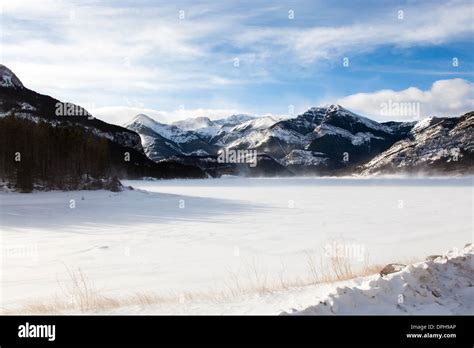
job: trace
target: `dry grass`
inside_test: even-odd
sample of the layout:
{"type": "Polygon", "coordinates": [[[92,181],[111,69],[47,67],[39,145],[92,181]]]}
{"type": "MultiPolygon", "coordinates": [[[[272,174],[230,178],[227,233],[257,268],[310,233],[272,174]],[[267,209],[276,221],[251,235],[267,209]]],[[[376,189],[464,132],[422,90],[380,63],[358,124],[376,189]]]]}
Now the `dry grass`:
{"type": "Polygon", "coordinates": [[[162,295],[150,293],[137,293],[122,297],[113,297],[102,295],[80,269],[74,270],[66,269],[70,280],[67,284],[57,282],[62,292],[62,296],[51,299],[29,303],[19,308],[4,309],[0,312],[4,314],[46,314],[75,313],[95,313],[111,311],[120,307],[135,306],[142,307],[161,304],[173,304],[197,301],[212,301],[216,302],[227,301],[238,296],[249,294],[265,295],[290,289],[320,284],[347,280],[376,274],[384,267],[380,265],[370,264],[366,256],[364,266],[354,269],[351,258],[338,256],[328,257],[317,256],[307,251],[305,257],[307,269],[307,276],[303,278],[286,276],[286,267],[282,261],[280,270],[275,277],[271,278],[263,265],[254,259],[250,262],[244,263],[243,268],[236,272],[229,271],[228,279],[224,281],[224,288],[219,290],[162,295]]]}

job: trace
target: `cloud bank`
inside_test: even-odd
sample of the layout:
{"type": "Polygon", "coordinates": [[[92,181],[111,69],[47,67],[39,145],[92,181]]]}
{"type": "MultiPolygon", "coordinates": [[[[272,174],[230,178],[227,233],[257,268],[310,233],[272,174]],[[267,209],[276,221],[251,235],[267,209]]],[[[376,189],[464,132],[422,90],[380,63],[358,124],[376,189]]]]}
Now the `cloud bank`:
{"type": "Polygon", "coordinates": [[[448,80],[439,80],[433,83],[430,89],[424,90],[414,87],[410,87],[404,90],[396,91],[390,89],[377,91],[370,93],[359,93],[351,95],[338,99],[337,103],[362,114],[370,116],[380,121],[397,120],[411,121],[430,116],[449,117],[458,116],[469,111],[474,111],[474,84],[466,80],[457,78],[448,80]],[[405,105],[413,105],[412,103],[419,105],[419,115],[408,112],[404,114],[397,111],[397,106],[401,107],[405,105]],[[392,105],[391,110],[387,110],[388,105],[392,105]]]}

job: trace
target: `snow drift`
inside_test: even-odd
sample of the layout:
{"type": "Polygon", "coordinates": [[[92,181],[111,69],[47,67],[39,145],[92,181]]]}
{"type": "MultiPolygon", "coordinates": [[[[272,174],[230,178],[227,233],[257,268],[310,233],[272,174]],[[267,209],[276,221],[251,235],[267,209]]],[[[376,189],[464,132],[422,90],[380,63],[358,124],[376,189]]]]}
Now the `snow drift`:
{"type": "Polygon", "coordinates": [[[427,260],[405,267],[402,271],[383,276],[374,276],[357,286],[351,287],[340,287],[325,300],[315,305],[299,311],[292,312],[292,314],[305,315],[335,314],[344,315],[378,315],[382,314],[401,315],[405,314],[420,315],[431,315],[474,314],[474,248],[473,244],[468,244],[460,251],[454,249],[442,256],[430,256],[427,260]]]}

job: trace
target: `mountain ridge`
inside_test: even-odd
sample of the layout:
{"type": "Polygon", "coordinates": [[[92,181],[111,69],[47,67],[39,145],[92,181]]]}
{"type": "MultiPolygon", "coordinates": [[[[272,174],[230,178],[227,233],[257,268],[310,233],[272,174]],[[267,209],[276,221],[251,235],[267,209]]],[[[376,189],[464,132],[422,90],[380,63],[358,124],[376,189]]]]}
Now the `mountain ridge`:
{"type": "MultiPolygon", "coordinates": [[[[230,128],[213,128],[214,136],[205,137],[196,132],[197,128],[188,127],[196,119],[188,118],[186,122],[178,121],[171,124],[178,127],[187,124],[181,130],[193,134],[206,144],[205,149],[200,146],[188,148],[188,152],[172,153],[178,159],[189,155],[202,158],[192,162],[206,170],[215,170],[215,158],[220,150],[252,150],[281,166],[289,170],[294,174],[309,174],[332,175],[362,174],[367,175],[378,172],[367,170],[367,166],[373,159],[387,151],[398,142],[407,139],[425,127],[435,124],[444,118],[429,117],[420,121],[404,122],[394,121],[378,122],[349,110],[340,105],[334,104],[323,107],[313,107],[293,118],[274,119],[270,116],[262,117],[251,117],[249,121],[242,122],[230,128]],[[265,124],[269,118],[274,121],[265,124]],[[209,162],[214,163],[209,167],[209,162]]],[[[146,154],[154,160],[161,160],[167,156],[161,156],[159,151],[152,152],[144,145],[146,154]]],[[[213,122],[209,118],[199,117],[198,122],[204,121],[205,129],[213,122]]],[[[470,132],[464,142],[472,141],[470,132]]],[[[472,156],[469,146],[467,157],[472,156]]],[[[167,142],[166,136],[161,141],[167,142]]],[[[139,133],[140,129],[134,128],[139,133]]],[[[470,165],[466,170],[471,170],[470,165]]],[[[189,158],[184,162],[190,162],[189,158]]]]}
{"type": "MultiPolygon", "coordinates": [[[[370,175],[403,171],[410,172],[421,170],[428,173],[439,170],[448,173],[471,173],[474,154],[473,113],[451,118],[430,117],[416,122],[399,122],[395,121],[379,122],[353,112],[337,104],[311,108],[293,118],[236,114],[215,120],[205,116],[190,118],[168,124],[157,121],[145,114],[136,115],[122,127],[99,120],[79,105],[61,101],[26,88],[14,73],[4,65],[0,65],[0,119],[7,117],[27,120],[36,124],[46,123],[59,129],[79,127],[84,137],[96,137],[106,141],[108,173],[126,177],[154,176],[159,178],[219,176],[223,174],[257,176],[318,175],[370,175]],[[259,163],[255,168],[242,161],[227,163],[218,160],[221,152],[251,152],[259,163]],[[125,152],[130,152],[133,161],[125,163],[122,158],[125,152]]],[[[4,150],[1,154],[6,162],[11,155],[10,150],[4,150]]],[[[19,170],[12,167],[10,177],[19,170]]],[[[21,127],[30,127],[22,123],[21,127]]]]}

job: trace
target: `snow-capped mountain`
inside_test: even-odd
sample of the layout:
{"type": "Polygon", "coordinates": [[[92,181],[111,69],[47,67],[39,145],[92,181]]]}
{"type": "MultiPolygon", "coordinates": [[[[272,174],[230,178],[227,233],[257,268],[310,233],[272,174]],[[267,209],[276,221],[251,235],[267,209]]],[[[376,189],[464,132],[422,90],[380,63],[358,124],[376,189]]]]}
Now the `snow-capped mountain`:
{"type": "Polygon", "coordinates": [[[177,121],[172,124],[184,130],[189,131],[199,131],[203,129],[209,129],[211,128],[216,129],[216,135],[218,131],[225,130],[240,124],[254,119],[255,117],[249,115],[241,114],[236,114],[223,119],[212,120],[207,117],[200,117],[190,118],[183,120],[177,121]]]}
{"type": "Polygon", "coordinates": [[[129,129],[135,131],[140,135],[145,152],[152,160],[159,160],[174,155],[206,155],[213,154],[218,150],[206,141],[196,132],[192,130],[186,130],[174,125],[169,125],[158,122],[143,114],[139,114],[123,126],[129,129]]]}
{"type": "Polygon", "coordinates": [[[175,122],[171,125],[162,124],[140,114],[125,126],[140,133],[147,156],[155,160],[173,156],[186,163],[193,163],[207,170],[217,170],[215,158],[219,150],[255,150],[260,155],[265,156],[265,160],[280,171],[282,167],[296,174],[307,173],[318,174],[357,173],[363,165],[363,173],[375,173],[389,166],[391,161],[398,162],[394,155],[387,156],[401,146],[407,148],[398,155],[405,158],[400,164],[392,163],[396,167],[403,167],[406,161],[421,161],[426,163],[422,156],[436,158],[422,151],[407,150],[419,146],[430,152],[435,148],[430,139],[436,139],[443,134],[440,127],[444,129],[455,122],[460,122],[460,126],[444,135],[449,142],[459,144],[461,158],[470,148],[468,144],[472,143],[472,131],[462,126],[470,122],[470,118],[462,121],[466,116],[459,118],[440,119],[432,118],[418,122],[388,122],[380,123],[352,112],[339,105],[332,105],[325,107],[315,107],[294,118],[258,117],[243,115],[234,115],[228,118],[214,121],[204,117],[175,122]],[[438,124],[438,131],[433,133],[433,126],[438,124]],[[431,144],[428,150],[423,144],[427,142],[431,144]]]}
{"type": "Polygon", "coordinates": [[[260,118],[246,115],[235,115],[213,121],[206,117],[201,117],[175,122],[169,125],[158,122],[143,114],[139,114],[130,121],[124,124],[124,127],[139,133],[146,153],[152,160],[159,160],[173,155],[184,156],[212,156],[216,155],[219,149],[226,147],[236,147],[239,140],[252,138],[252,134],[266,129],[281,119],[268,116],[260,118]]]}
{"type": "Polygon", "coordinates": [[[0,87],[6,87],[16,89],[23,89],[24,87],[22,83],[16,75],[9,69],[5,66],[0,64],[0,87]]]}
{"type": "Polygon", "coordinates": [[[414,123],[403,124],[397,123],[392,123],[389,125],[377,122],[356,114],[338,105],[331,105],[325,111],[324,116],[320,122],[309,136],[310,142],[305,148],[305,150],[314,151],[324,154],[327,158],[326,164],[336,168],[344,166],[351,166],[371,158],[375,155],[389,148],[392,144],[406,136],[408,131],[413,127],[414,123]]]}
{"type": "Polygon", "coordinates": [[[195,118],[190,118],[183,120],[174,122],[173,125],[174,125],[186,131],[193,131],[205,128],[212,127],[216,126],[215,122],[213,122],[210,118],[206,117],[197,117],[195,118]]]}
{"type": "Polygon", "coordinates": [[[393,144],[390,148],[376,156],[362,167],[362,174],[405,172],[447,172],[472,173],[474,168],[474,112],[470,112],[456,118],[440,118],[432,117],[419,121],[411,130],[408,137],[393,144]]]}
{"type": "Polygon", "coordinates": [[[215,144],[221,148],[234,149],[256,149],[265,141],[268,136],[268,129],[272,126],[280,121],[280,118],[269,116],[259,117],[244,121],[229,128],[223,127],[222,129],[212,140],[215,144]]]}
{"type": "Polygon", "coordinates": [[[212,143],[214,138],[217,136],[222,136],[231,129],[244,123],[249,122],[256,118],[252,116],[243,114],[236,114],[222,119],[212,120],[206,117],[189,118],[181,121],[174,122],[173,124],[184,130],[193,131],[203,139],[212,143]]]}
{"type": "Polygon", "coordinates": [[[219,150],[255,150],[258,154],[267,155],[280,165],[296,171],[316,170],[321,172],[350,167],[369,159],[387,149],[397,141],[404,138],[415,124],[398,122],[380,123],[351,112],[338,105],[331,105],[327,107],[315,107],[294,118],[285,118],[269,116],[263,117],[254,117],[243,115],[233,115],[228,118],[215,121],[202,117],[175,122],[171,125],[162,124],[140,114],[124,126],[139,133],[147,155],[152,159],[157,160],[171,156],[185,156],[189,155],[208,156],[216,156],[219,150]]]}
{"type": "Polygon", "coordinates": [[[244,114],[234,114],[234,115],[214,121],[216,124],[220,125],[225,129],[229,127],[232,127],[242,123],[245,122],[249,121],[255,118],[256,117],[244,114]]]}

